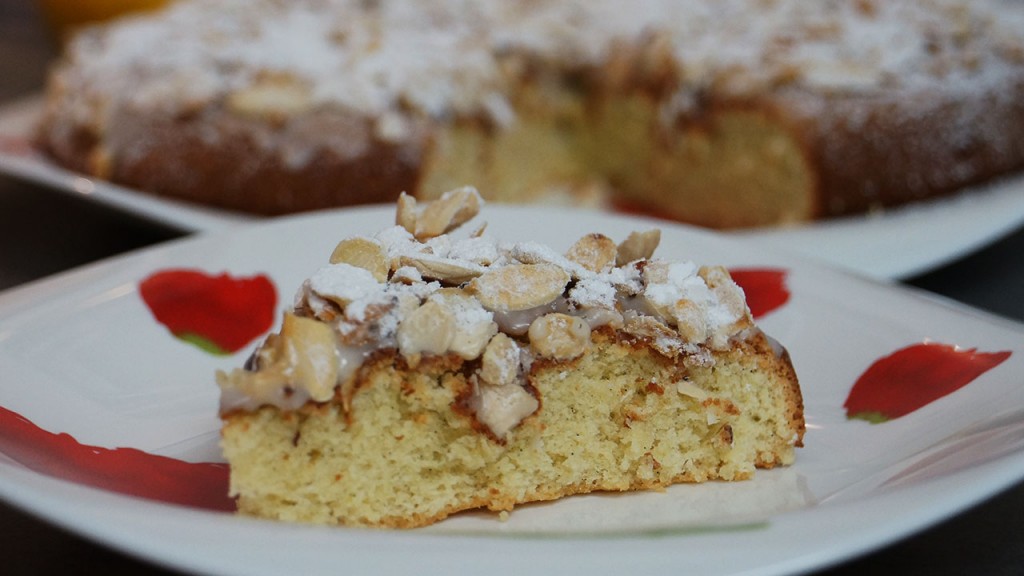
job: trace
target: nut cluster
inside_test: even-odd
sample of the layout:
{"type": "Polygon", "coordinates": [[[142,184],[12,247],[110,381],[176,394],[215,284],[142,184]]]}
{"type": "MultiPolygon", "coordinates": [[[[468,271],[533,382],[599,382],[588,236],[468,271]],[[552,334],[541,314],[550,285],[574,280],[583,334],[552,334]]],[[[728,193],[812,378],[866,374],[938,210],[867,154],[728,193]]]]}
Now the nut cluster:
{"type": "Polygon", "coordinates": [[[477,418],[500,439],[539,406],[524,384],[534,359],[568,362],[581,357],[590,348],[592,329],[607,326],[630,338],[642,339],[666,356],[699,356],[709,347],[717,349],[752,325],[743,295],[725,270],[652,259],[661,237],[658,229],[634,233],[618,244],[604,234],[585,234],[563,254],[536,243],[499,244],[483,236],[483,226],[461,239],[448,234],[477,216],[483,202],[475,189],[468,187],[452,190],[433,202],[420,205],[407,194],[399,198],[395,225],[371,237],[351,237],[338,242],[329,263],[305,282],[283,332],[268,340],[259,356],[267,364],[257,371],[294,375],[284,385],[305,388],[316,401],[354,373],[312,358],[352,359],[352,350],[395,349],[413,370],[426,357],[453,354],[478,364],[471,378],[474,393],[469,403],[477,418]],[[306,329],[307,321],[329,330],[306,329]],[[291,371],[280,364],[295,364],[291,371]]]}

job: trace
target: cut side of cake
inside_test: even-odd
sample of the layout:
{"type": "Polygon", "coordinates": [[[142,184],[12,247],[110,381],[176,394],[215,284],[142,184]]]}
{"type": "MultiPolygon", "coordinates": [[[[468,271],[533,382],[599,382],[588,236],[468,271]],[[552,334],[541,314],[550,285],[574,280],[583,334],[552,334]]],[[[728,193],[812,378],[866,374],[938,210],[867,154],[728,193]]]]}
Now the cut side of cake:
{"type": "Polygon", "coordinates": [[[788,353],[754,324],[742,292],[724,268],[655,258],[661,233],[656,229],[635,232],[619,242],[597,232],[584,236],[563,253],[537,243],[489,239],[484,223],[463,234],[483,203],[475,189],[461,187],[425,205],[404,194],[399,200],[396,224],[370,236],[353,236],[340,241],[327,264],[304,282],[278,330],[260,345],[244,367],[216,375],[221,390],[222,446],[231,470],[230,489],[242,513],[279,520],[358,526],[412,528],[426,525],[467,509],[511,510],[519,504],[590,492],[661,489],[675,483],[750,479],[757,469],[791,464],[805,431],[801,391],[788,353]]]}

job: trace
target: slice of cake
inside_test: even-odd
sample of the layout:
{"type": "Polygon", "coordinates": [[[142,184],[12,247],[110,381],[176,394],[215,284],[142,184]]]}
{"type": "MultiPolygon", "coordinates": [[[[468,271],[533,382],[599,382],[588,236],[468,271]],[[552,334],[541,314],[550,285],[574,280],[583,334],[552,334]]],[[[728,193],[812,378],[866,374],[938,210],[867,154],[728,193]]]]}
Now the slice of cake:
{"type": "Polygon", "coordinates": [[[635,232],[619,243],[597,232],[580,238],[564,255],[534,242],[506,243],[487,238],[484,225],[459,238],[449,233],[475,216],[482,202],[474,188],[460,188],[425,206],[403,194],[398,205],[397,224],[372,236],[342,239],[326,265],[304,282],[278,333],[270,335],[242,369],[220,374],[223,449],[231,468],[231,491],[243,513],[292,521],[385,527],[418,527],[467,509],[511,510],[517,504],[588,492],[659,489],[674,483],[749,479],[756,469],[791,464],[804,432],[802,396],[787,352],[755,327],[742,292],[725,269],[654,259],[660,231],[635,232]]]}

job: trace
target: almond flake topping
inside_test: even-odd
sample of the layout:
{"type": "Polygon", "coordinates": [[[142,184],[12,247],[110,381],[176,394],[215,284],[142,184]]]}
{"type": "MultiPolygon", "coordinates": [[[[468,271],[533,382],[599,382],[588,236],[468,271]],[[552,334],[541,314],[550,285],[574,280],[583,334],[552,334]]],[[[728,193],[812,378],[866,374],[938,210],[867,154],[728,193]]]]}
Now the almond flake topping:
{"type": "Polygon", "coordinates": [[[395,350],[413,370],[425,356],[454,355],[468,363],[465,373],[474,386],[468,405],[477,419],[500,440],[541,405],[526,384],[534,358],[570,363],[591,349],[592,329],[611,329],[628,340],[645,342],[663,356],[702,365],[714,363],[710,350],[726,348],[732,338],[741,338],[754,326],[742,292],[725,269],[656,259],[652,256],[660,240],[660,231],[635,232],[617,246],[610,237],[595,233],[582,237],[563,254],[538,242],[501,243],[485,235],[486,225],[478,225],[468,236],[456,238],[449,233],[476,217],[482,203],[475,189],[467,187],[448,192],[437,201],[420,205],[408,195],[399,198],[395,225],[370,236],[354,236],[340,241],[327,264],[303,283],[279,334],[270,335],[254,356],[250,369],[219,375],[223,409],[252,409],[266,403],[291,410],[307,400],[326,401],[338,390],[351,390],[361,362],[376,350],[395,350]]]}
{"type": "Polygon", "coordinates": [[[485,307],[491,310],[503,312],[526,310],[551,303],[562,294],[570,279],[569,273],[553,264],[513,264],[504,267],[493,268],[473,281],[469,287],[485,307]]]}

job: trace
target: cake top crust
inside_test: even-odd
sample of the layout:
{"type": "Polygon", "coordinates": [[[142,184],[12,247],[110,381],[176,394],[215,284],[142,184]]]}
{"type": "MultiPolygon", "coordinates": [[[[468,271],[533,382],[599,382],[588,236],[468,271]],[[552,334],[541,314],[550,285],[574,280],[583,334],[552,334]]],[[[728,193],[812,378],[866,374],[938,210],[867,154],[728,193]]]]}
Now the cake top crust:
{"type": "Polygon", "coordinates": [[[605,65],[626,47],[639,51],[648,64],[673,63],[679,106],[704,90],[741,95],[781,86],[805,86],[832,92],[869,92],[879,90],[971,91],[1024,69],[1024,4],[1002,0],[828,0],[817,2],[794,0],[639,0],[626,6],[613,0],[588,0],[477,2],[462,0],[391,2],[356,0],[184,0],[157,14],[138,16],[80,34],[69,47],[64,81],[85,92],[79,101],[85,114],[104,110],[103,99],[146,109],[182,110],[227,97],[243,110],[248,105],[279,107],[282,113],[322,105],[339,106],[363,116],[384,117],[377,130],[384,136],[404,137],[403,114],[410,113],[438,118],[454,114],[484,114],[500,122],[513,120],[503,87],[515,55],[541,55],[542,60],[572,67],[605,65]]]}

